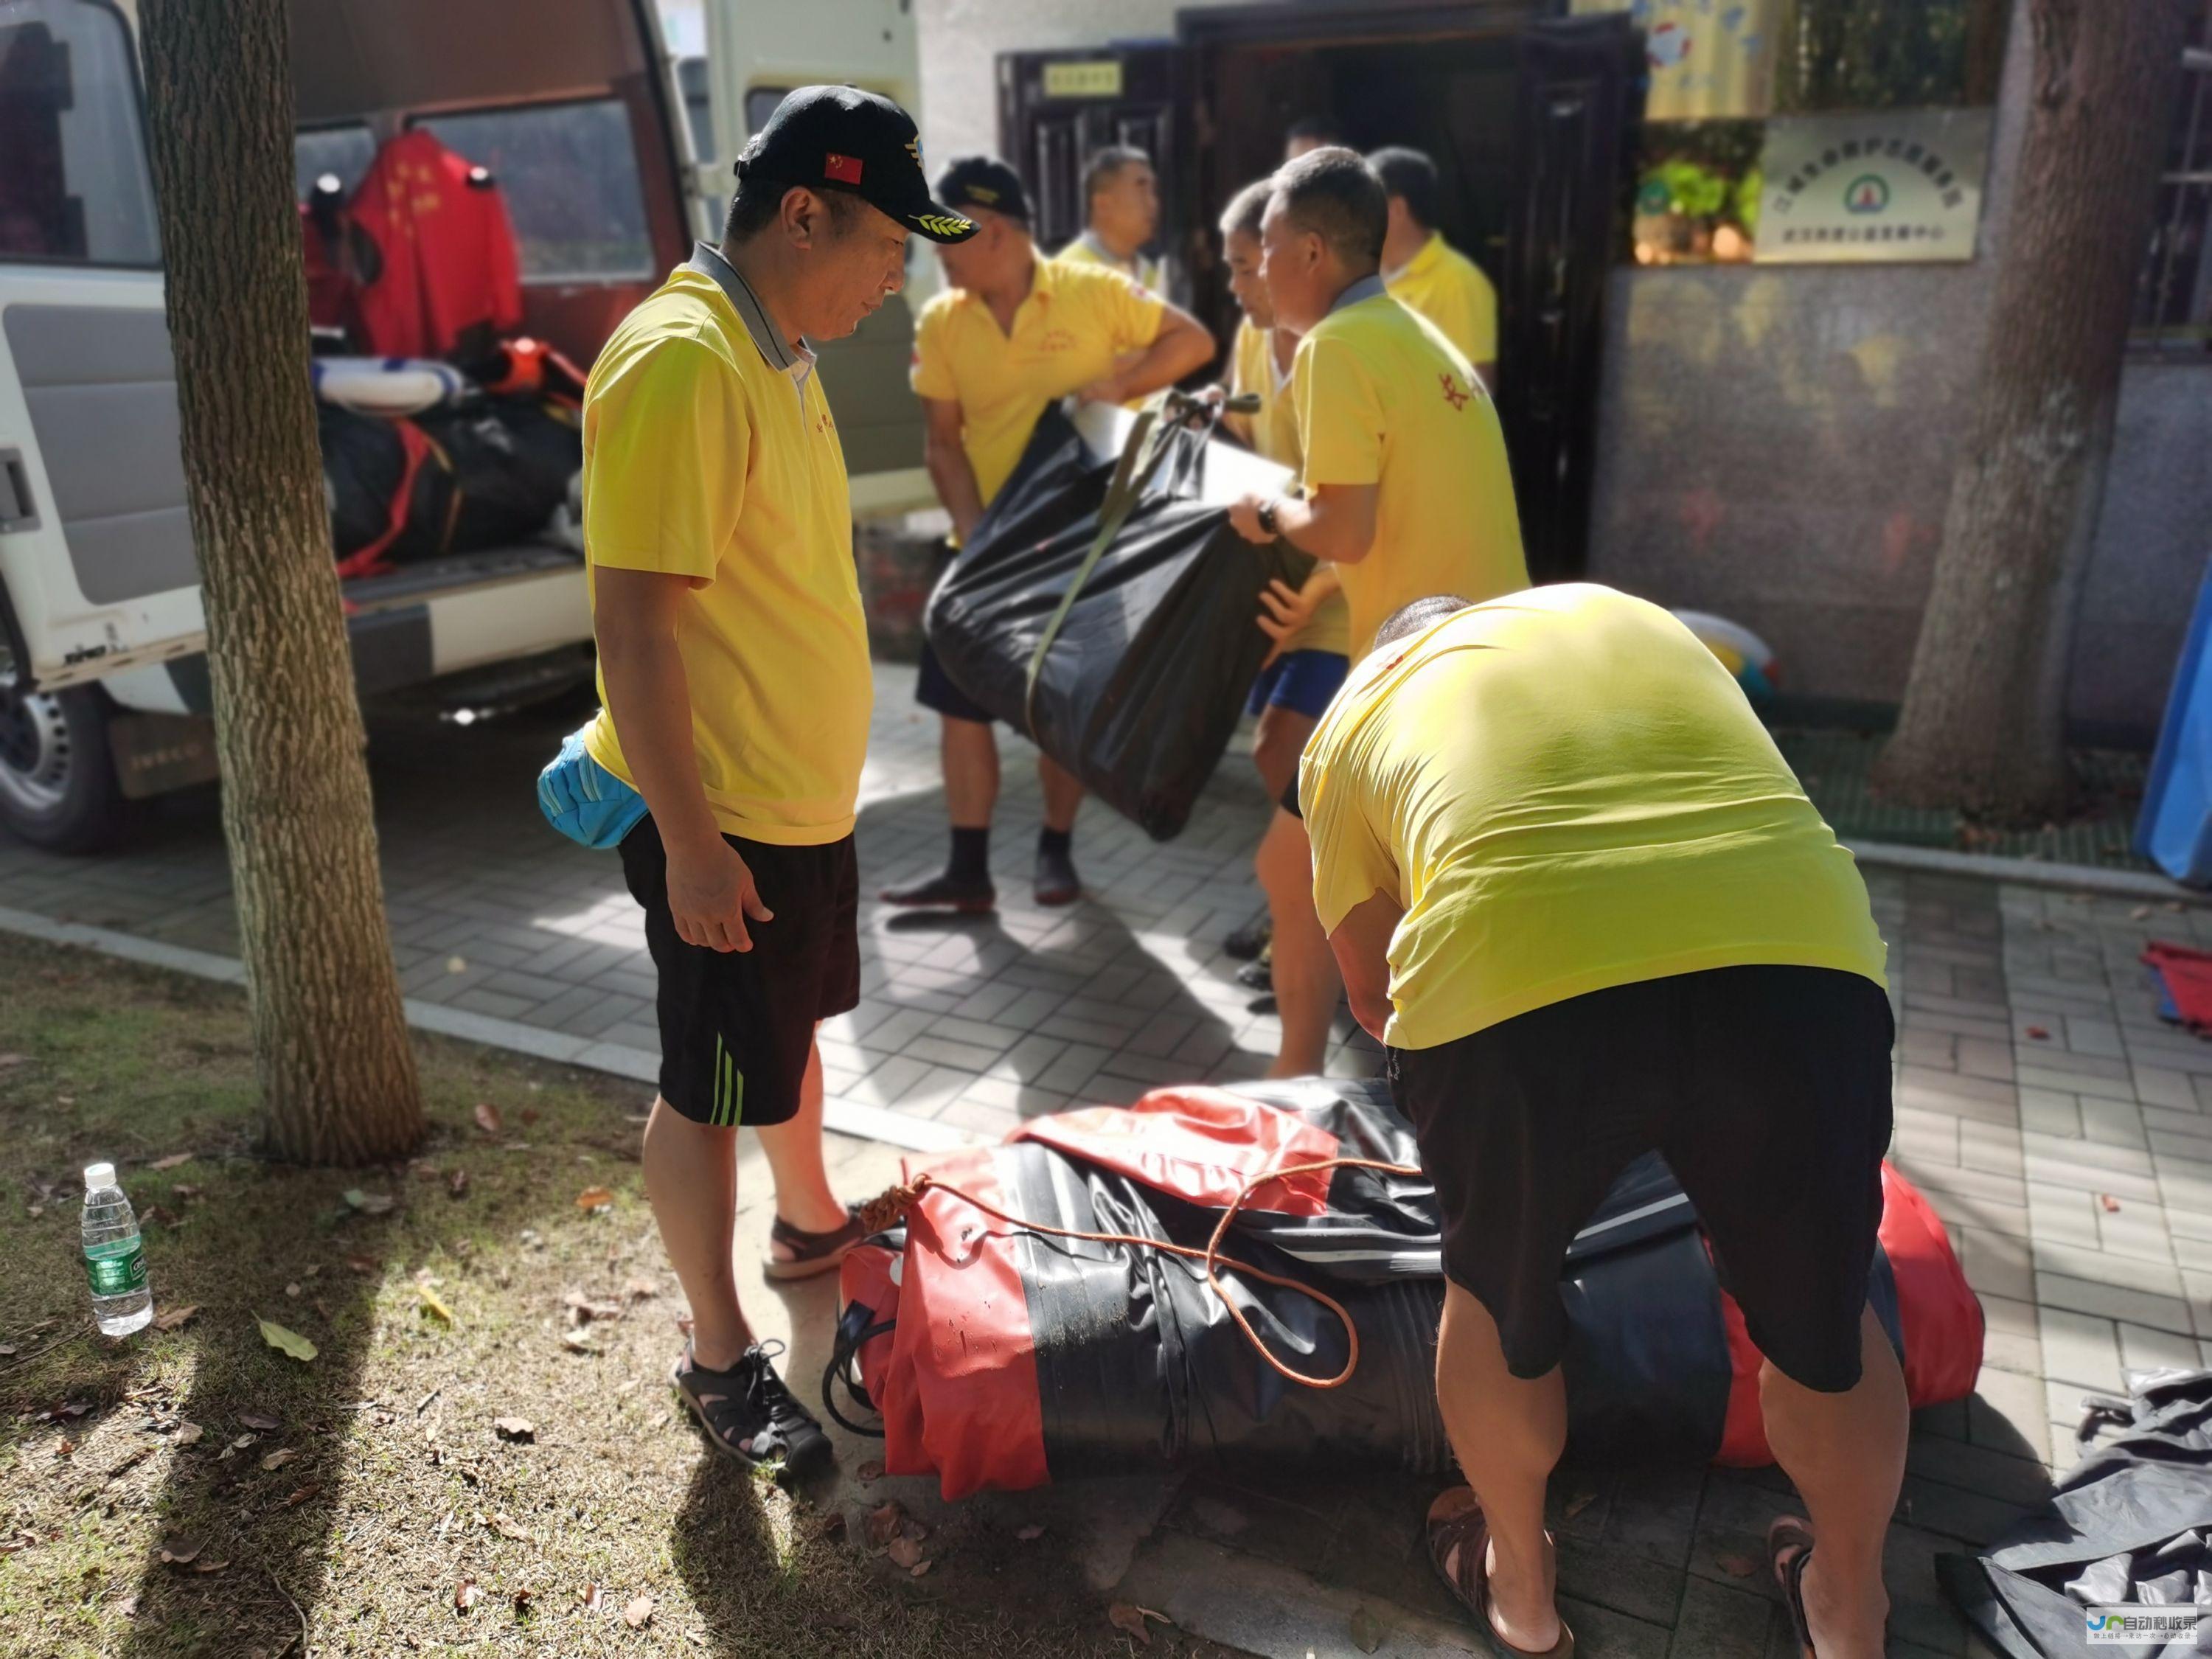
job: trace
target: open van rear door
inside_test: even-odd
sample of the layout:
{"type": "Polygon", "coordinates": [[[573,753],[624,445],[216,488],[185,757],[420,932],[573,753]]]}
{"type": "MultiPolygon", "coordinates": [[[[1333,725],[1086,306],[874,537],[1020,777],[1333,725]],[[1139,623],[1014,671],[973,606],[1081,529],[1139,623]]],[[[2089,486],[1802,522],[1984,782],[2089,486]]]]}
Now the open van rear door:
{"type": "Polygon", "coordinates": [[[165,325],[154,198],[144,153],[134,49],[121,13],[98,0],[13,0],[0,10],[0,126],[9,153],[0,169],[0,680],[50,690],[204,647],[204,626],[179,441],[174,374],[165,325]]]}
{"type": "MultiPolygon", "coordinates": [[[[921,81],[912,0],[808,0],[803,4],[764,8],[750,0],[706,0],[707,79],[714,147],[699,158],[700,196],[726,202],[735,157],[792,88],[815,83],[849,83],[890,98],[920,121],[921,81]]],[[[891,514],[934,505],[935,496],[922,465],[923,413],[907,386],[915,314],[939,281],[935,260],[918,238],[910,249],[906,304],[884,306],[846,340],[823,343],[822,378],[844,444],[855,514],[891,514]]],[[[941,159],[923,157],[933,175],[941,159]]]]}

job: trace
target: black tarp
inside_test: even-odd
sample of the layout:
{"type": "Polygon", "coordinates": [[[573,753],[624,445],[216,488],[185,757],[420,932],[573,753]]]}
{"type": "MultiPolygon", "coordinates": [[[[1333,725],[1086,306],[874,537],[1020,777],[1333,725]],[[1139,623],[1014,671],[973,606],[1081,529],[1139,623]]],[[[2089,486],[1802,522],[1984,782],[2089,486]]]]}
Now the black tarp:
{"type": "Polygon", "coordinates": [[[1226,508],[1195,501],[1204,464],[1206,434],[1185,428],[1166,435],[1160,463],[1130,515],[1084,583],[1030,692],[1030,661],[1056,609],[1093,544],[1115,465],[1095,459],[1071,423],[1054,409],[1041,420],[1020,465],[932,593],[924,625],[945,673],[975,702],[1027,735],[1102,799],[1162,841],[1178,834],[1226,747],[1270,642],[1256,626],[1260,594],[1272,578],[1300,579],[1311,563],[1285,545],[1253,546],[1228,526],[1226,508]]]}
{"type": "Polygon", "coordinates": [[[2027,1518],[1984,1555],[1947,1554],[1937,1558],[1937,1576],[1948,1595],[1986,1640],[2014,1659],[2109,1651],[2117,1659],[2184,1659],[2212,1650],[2212,1371],[2167,1370],[2137,1377],[2127,1401],[2109,1401],[2084,1425],[2114,1419],[2125,1425],[2118,1437],[2090,1450],[2059,1480],[2048,1506],[2027,1518]],[[2196,1629],[2191,1634],[2153,1642],[2088,1646],[2086,1620],[2092,1607],[2163,1612],[2194,1607],[2196,1629]]]}

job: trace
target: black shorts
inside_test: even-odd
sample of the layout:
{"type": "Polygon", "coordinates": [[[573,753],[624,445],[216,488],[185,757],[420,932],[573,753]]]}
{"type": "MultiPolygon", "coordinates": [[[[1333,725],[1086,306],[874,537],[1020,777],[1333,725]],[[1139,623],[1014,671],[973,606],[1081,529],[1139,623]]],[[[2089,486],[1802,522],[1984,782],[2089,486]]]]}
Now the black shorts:
{"type": "Polygon", "coordinates": [[[916,702],[949,718],[991,724],[996,717],[962,690],[945,672],[931,645],[925,641],[919,662],[915,691],[916,702]]]}
{"type": "Polygon", "coordinates": [[[1698,1212],[1723,1284],[1741,1306],[1750,1338],[1782,1372],[1808,1389],[1840,1393],[1859,1380],[1862,1316],[1882,1209],[1880,1164],[1891,1135],[1892,1011],[1882,988],[1861,975],[1813,967],[1754,966],[1713,969],[1634,983],[1547,1006],[1433,1049],[1389,1051],[1389,1078],[1438,1194],[1446,1276],[1479,1299],[1498,1324],[1510,1369],[1524,1379],[1544,1375],[1560,1360],[1567,1332],[1559,1284],[1565,1250],[1626,1165],[1648,1150],[1661,1152],[1698,1212]]]}
{"type": "Polygon", "coordinates": [[[818,1021],[853,1009],[859,1000],[860,968],[857,939],[858,869],[853,836],[826,845],[786,847],[725,836],[749,866],[772,921],[748,921],[751,951],[724,952],[685,943],[677,932],[667,900],[665,851],[653,820],[647,816],[622,841],[620,853],[629,890],[645,909],[647,943],[658,975],[657,1012],[661,1046],[659,1095],[684,1117],[722,1127],[775,1125],[794,1116],[818,1021]]]}

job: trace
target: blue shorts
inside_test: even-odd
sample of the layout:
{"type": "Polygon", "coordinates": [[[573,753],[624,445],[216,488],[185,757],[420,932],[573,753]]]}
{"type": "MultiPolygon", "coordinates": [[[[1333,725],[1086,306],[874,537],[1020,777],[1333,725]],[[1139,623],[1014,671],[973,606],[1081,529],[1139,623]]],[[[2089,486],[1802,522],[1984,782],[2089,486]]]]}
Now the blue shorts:
{"type": "Polygon", "coordinates": [[[1349,673],[1349,657],[1340,653],[1304,649],[1288,652],[1261,671],[1254,684],[1248,702],[1248,712],[1256,715],[1268,707],[1283,708],[1318,720],[1349,673]]]}
{"type": "Polygon", "coordinates": [[[932,646],[925,640],[919,661],[915,692],[916,702],[946,717],[989,725],[997,718],[955,684],[941,665],[932,646]]]}

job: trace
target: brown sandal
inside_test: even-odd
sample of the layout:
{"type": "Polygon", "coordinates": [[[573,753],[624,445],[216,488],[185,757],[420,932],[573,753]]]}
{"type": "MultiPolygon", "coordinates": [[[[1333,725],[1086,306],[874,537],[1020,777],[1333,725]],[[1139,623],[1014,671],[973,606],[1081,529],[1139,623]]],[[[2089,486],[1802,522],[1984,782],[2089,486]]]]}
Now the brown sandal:
{"type": "Polygon", "coordinates": [[[771,1255],[764,1265],[765,1276],[772,1280],[787,1281],[812,1278],[836,1268],[849,1251],[866,1236],[857,1206],[848,1205],[846,1220],[841,1226],[823,1232],[810,1232],[793,1226],[777,1217],[770,1231],[771,1255]],[[773,1255],[774,1247],[780,1244],[790,1249],[792,1255],[781,1259],[773,1255]]]}
{"type": "Polygon", "coordinates": [[[1539,1651],[1514,1645],[1499,1634],[1491,1617],[1490,1588],[1487,1577],[1487,1525],[1472,1488],[1462,1486],[1443,1493],[1430,1508],[1425,1527],[1431,1559],[1448,1588],[1472,1615],[1493,1650],[1505,1659],[1571,1659],[1576,1649],[1573,1634],[1562,1620],[1560,1639],[1551,1647],[1539,1651]]]}

